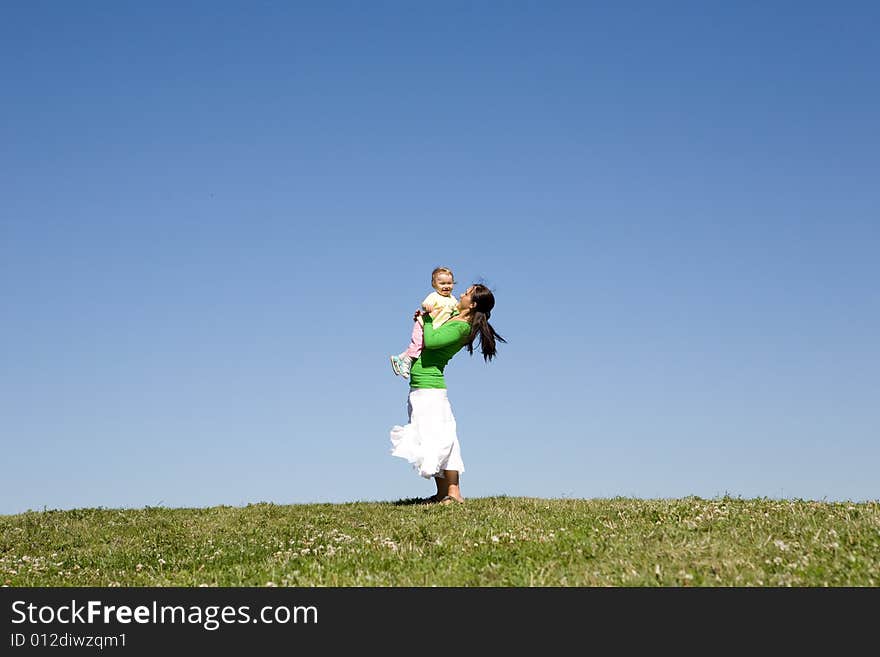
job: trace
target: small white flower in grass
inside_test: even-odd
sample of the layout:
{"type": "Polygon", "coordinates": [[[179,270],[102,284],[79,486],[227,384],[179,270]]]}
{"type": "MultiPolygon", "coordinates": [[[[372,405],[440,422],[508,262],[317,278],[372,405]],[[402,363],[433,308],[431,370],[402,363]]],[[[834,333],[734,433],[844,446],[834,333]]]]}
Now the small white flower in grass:
{"type": "Polygon", "coordinates": [[[779,549],[782,551],[786,551],[790,548],[789,547],[785,542],[779,539],[775,539],[777,540],[774,540],[774,545],[779,549]]]}
{"type": "Polygon", "coordinates": [[[265,586],[268,587],[277,587],[277,584],[271,581],[267,582],[266,582],[265,586]]]}
{"type": "Polygon", "coordinates": [[[163,558],[159,558],[158,561],[159,564],[161,565],[165,565],[166,563],[166,562],[163,558]]]}
{"type": "Polygon", "coordinates": [[[493,535],[491,538],[492,542],[494,543],[498,543],[500,540],[498,536],[493,535]]]}
{"type": "Polygon", "coordinates": [[[143,564],[138,563],[135,568],[136,568],[136,571],[140,571],[144,568],[143,564]]]}

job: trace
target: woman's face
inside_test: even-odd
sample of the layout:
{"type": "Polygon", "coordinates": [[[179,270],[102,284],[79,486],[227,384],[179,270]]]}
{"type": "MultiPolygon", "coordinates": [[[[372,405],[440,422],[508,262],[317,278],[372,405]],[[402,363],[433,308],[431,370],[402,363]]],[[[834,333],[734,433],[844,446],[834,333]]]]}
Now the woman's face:
{"type": "Polygon", "coordinates": [[[459,302],[459,310],[469,309],[473,306],[471,299],[474,287],[470,286],[465,292],[460,295],[459,302]]]}

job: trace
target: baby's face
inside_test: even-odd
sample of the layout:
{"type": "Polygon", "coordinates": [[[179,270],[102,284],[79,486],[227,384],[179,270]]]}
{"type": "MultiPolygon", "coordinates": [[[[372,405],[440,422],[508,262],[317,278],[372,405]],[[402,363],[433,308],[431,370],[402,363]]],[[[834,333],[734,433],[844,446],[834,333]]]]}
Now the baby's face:
{"type": "Polygon", "coordinates": [[[435,276],[434,285],[435,290],[441,295],[446,297],[450,296],[454,285],[454,281],[452,275],[444,272],[440,272],[435,276]]]}

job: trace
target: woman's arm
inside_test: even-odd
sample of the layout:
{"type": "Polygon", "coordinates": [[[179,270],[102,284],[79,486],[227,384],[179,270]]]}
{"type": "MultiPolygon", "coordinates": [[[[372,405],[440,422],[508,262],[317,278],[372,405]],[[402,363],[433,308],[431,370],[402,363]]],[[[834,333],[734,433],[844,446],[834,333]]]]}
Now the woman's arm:
{"type": "Polygon", "coordinates": [[[428,349],[437,349],[462,342],[470,327],[468,323],[459,321],[448,321],[436,329],[433,326],[433,319],[429,314],[423,317],[424,323],[424,347],[428,349]]]}

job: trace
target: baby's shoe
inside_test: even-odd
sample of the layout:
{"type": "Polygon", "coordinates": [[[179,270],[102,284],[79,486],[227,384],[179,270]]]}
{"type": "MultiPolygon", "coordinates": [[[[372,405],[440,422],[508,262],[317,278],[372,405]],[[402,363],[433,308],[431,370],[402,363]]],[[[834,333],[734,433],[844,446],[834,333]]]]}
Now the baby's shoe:
{"type": "Polygon", "coordinates": [[[410,374],[410,370],[412,362],[412,358],[406,355],[402,355],[397,357],[399,363],[400,375],[405,378],[409,378],[410,374]]]}
{"type": "Polygon", "coordinates": [[[391,365],[395,375],[403,376],[402,370],[403,364],[399,356],[391,355],[390,358],[391,365]]]}

